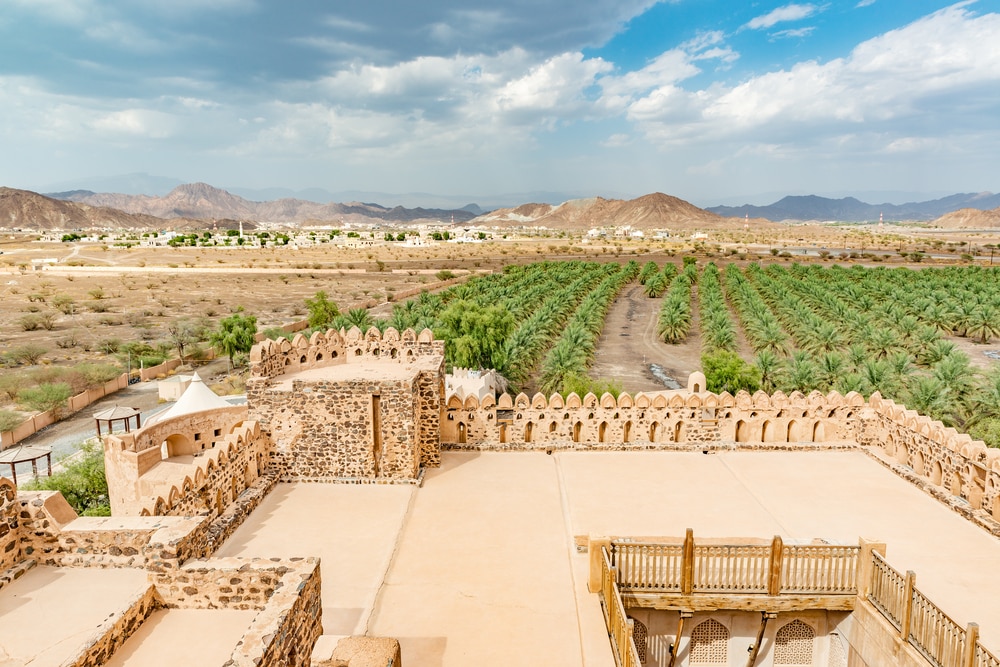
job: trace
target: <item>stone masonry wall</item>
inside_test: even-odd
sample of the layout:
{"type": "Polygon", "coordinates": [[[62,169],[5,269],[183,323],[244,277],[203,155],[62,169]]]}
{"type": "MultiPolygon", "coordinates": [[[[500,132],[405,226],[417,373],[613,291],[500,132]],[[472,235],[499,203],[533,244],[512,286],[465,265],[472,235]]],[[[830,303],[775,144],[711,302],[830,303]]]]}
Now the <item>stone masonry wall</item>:
{"type": "Polygon", "coordinates": [[[117,649],[121,647],[159,606],[155,588],[151,586],[135,598],[120,612],[112,615],[96,629],[82,651],[73,660],[63,663],[65,667],[89,667],[106,664],[117,649]]]}
{"type": "Polygon", "coordinates": [[[1000,450],[987,447],[982,441],[975,441],[969,436],[875,394],[869,401],[869,409],[860,414],[862,424],[857,439],[872,455],[900,475],[923,488],[956,511],[996,535],[1000,533],[1000,450]]]}
{"type": "Polygon", "coordinates": [[[523,393],[513,398],[506,394],[495,400],[489,396],[479,402],[473,395],[463,400],[453,395],[447,399],[440,436],[444,447],[506,450],[546,448],[613,449],[700,447],[722,442],[750,443],[823,442],[849,439],[855,431],[849,424],[850,418],[864,406],[864,399],[858,394],[824,396],[817,391],[807,397],[797,392],[789,396],[779,393],[769,396],[760,391],[752,396],[743,391],[735,397],[727,393],[717,395],[705,392],[675,391],[647,395],[622,393],[617,399],[611,394],[561,397],[558,393],[546,399],[541,393],[530,398],[523,393]]]}
{"type": "Polygon", "coordinates": [[[15,567],[22,559],[20,544],[19,504],[17,500],[17,491],[12,481],[6,478],[0,478],[0,575],[10,569],[15,567]]]}
{"type": "Polygon", "coordinates": [[[309,480],[382,477],[392,479],[410,479],[416,477],[419,463],[417,445],[417,388],[412,379],[404,380],[374,380],[302,382],[294,381],[291,392],[272,389],[254,397],[254,412],[271,430],[285,480],[309,480]],[[373,395],[377,395],[380,408],[380,445],[377,458],[373,432],[373,395]]]}
{"type": "Polygon", "coordinates": [[[232,657],[225,665],[295,666],[309,664],[312,649],[322,632],[322,605],[319,560],[315,558],[279,560],[225,558],[185,563],[179,570],[154,574],[151,578],[164,606],[181,608],[258,610],[257,615],[234,650],[232,657]]]}

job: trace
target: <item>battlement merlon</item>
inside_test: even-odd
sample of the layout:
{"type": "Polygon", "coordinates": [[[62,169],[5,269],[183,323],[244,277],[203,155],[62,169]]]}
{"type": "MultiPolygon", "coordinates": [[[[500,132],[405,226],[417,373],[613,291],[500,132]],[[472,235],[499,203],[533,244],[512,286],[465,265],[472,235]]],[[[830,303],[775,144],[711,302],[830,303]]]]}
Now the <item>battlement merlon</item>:
{"type": "Polygon", "coordinates": [[[348,330],[317,332],[308,337],[298,333],[293,339],[265,340],[258,343],[252,348],[250,355],[250,365],[253,378],[271,379],[288,373],[334,365],[357,363],[374,360],[394,362],[402,364],[413,363],[418,357],[439,356],[443,362],[444,342],[435,340],[432,332],[428,328],[418,333],[411,329],[400,332],[391,327],[382,332],[373,326],[365,333],[355,326],[348,330]]]}

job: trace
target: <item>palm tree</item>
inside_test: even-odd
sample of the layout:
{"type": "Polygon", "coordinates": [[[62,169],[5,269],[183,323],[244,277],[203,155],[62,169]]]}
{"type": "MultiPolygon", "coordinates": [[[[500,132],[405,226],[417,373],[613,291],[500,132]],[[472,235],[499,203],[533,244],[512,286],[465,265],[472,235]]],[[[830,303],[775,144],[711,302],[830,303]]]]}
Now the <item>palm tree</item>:
{"type": "Polygon", "coordinates": [[[773,393],[780,384],[784,371],[784,363],[781,357],[772,351],[765,349],[759,352],[754,359],[754,364],[760,372],[761,376],[761,389],[768,393],[773,393]]]}
{"type": "Polygon", "coordinates": [[[978,338],[978,342],[982,344],[988,343],[991,338],[1000,335],[1000,321],[995,310],[989,306],[979,306],[972,310],[968,315],[966,332],[966,336],[972,338],[978,338]]]}

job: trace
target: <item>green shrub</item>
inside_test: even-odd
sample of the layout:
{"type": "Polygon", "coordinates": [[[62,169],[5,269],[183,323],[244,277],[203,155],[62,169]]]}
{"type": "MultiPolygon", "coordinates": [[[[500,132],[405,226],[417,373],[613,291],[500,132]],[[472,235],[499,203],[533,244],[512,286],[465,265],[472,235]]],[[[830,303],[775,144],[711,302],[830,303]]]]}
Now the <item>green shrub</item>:
{"type": "Polygon", "coordinates": [[[85,516],[110,516],[110,506],[104,466],[104,457],[101,449],[93,445],[87,445],[82,448],[82,455],[65,465],[63,469],[49,477],[44,477],[22,484],[21,488],[27,490],[48,490],[59,491],[78,514],[85,516]]]}
{"type": "Polygon", "coordinates": [[[24,416],[16,412],[9,410],[0,410],[0,432],[5,432],[10,431],[14,428],[19,425],[25,420],[24,416]]]}
{"type": "Polygon", "coordinates": [[[72,394],[71,386],[65,382],[39,384],[37,387],[22,389],[19,393],[18,402],[26,407],[37,412],[44,412],[50,410],[58,413],[72,394]]]}
{"type": "Polygon", "coordinates": [[[707,391],[718,393],[726,391],[733,395],[741,389],[753,393],[759,389],[761,377],[759,369],[743,360],[740,356],[727,350],[717,350],[702,355],[702,368],[706,378],[707,391]]]}

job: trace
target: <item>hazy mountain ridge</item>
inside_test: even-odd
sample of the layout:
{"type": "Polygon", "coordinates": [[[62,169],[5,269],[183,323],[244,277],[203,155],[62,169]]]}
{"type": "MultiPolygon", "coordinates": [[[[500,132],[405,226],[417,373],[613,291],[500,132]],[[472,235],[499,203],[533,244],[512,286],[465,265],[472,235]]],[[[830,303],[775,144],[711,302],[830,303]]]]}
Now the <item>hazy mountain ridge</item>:
{"type": "Polygon", "coordinates": [[[204,219],[228,218],[287,223],[314,221],[364,222],[371,220],[393,222],[410,222],[420,220],[434,220],[464,222],[473,218],[476,213],[469,204],[465,209],[437,209],[390,207],[356,202],[342,203],[321,203],[291,198],[260,202],[251,201],[222,189],[203,183],[179,185],[164,196],[136,195],[74,191],[66,193],[54,193],[72,201],[89,205],[112,207],[129,213],[150,215],[165,219],[180,218],[204,219]]]}
{"type": "Polygon", "coordinates": [[[11,229],[27,229],[40,231],[97,228],[125,229],[144,228],[163,228],[164,220],[147,215],[130,214],[117,209],[58,200],[25,190],[0,187],[0,227],[11,229]]]}
{"type": "Polygon", "coordinates": [[[900,204],[869,204],[852,197],[831,199],[814,195],[800,196],[787,196],[768,206],[722,206],[710,207],[706,210],[728,217],[759,217],[774,221],[791,220],[831,220],[851,222],[878,221],[881,214],[887,221],[931,221],[963,208],[986,210],[1000,206],[1000,194],[986,193],[961,193],[933,200],[900,204]]]}

